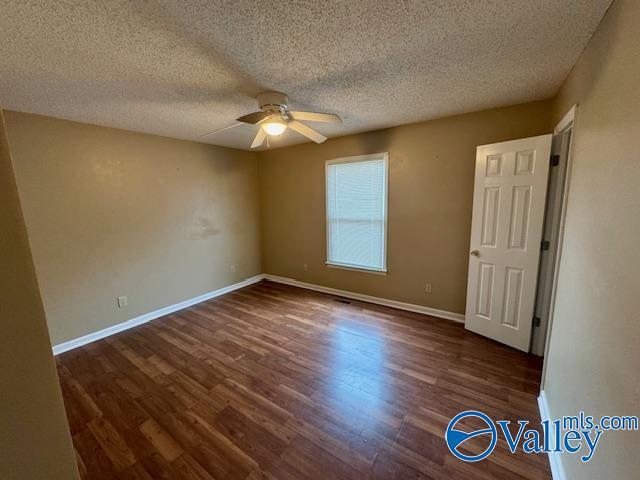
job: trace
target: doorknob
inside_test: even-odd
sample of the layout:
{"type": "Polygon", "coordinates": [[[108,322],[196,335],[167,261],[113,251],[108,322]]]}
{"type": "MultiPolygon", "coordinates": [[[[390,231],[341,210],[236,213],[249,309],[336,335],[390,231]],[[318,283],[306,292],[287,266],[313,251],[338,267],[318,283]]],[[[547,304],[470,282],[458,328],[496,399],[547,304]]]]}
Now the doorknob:
{"type": "Polygon", "coordinates": [[[476,249],[472,251],[471,250],[470,255],[478,257],[480,254],[479,250],[476,249]]]}

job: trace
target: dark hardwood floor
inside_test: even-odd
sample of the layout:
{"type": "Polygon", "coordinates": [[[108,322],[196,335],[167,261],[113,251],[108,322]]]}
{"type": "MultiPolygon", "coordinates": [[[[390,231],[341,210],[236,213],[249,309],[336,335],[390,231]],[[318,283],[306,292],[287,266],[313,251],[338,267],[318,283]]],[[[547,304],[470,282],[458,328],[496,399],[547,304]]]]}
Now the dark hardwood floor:
{"type": "Polygon", "coordinates": [[[537,398],[542,361],[467,332],[461,324],[360,302],[342,303],[332,296],[268,282],[261,282],[56,357],[68,417],[82,478],[157,479],[506,479],[551,479],[546,455],[510,454],[503,439],[486,461],[463,463],[449,452],[443,439],[449,419],[465,409],[479,409],[495,419],[538,419],[537,398]]]}

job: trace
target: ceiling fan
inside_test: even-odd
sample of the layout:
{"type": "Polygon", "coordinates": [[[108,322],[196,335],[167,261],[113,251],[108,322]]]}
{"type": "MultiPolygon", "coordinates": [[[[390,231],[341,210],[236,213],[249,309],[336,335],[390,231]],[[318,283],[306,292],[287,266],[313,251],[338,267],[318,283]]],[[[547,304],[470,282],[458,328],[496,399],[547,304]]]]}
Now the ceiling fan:
{"type": "Polygon", "coordinates": [[[269,136],[279,136],[288,128],[318,143],[322,143],[328,138],[300,121],[305,121],[340,124],[342,119],[336,114],[300,111],[291,111],[288,107],[288,98],[285,94],[278,92],[263,92],[258,95],[257,99],[260,111],[255,112],[239,117],[233,125],[202,135],[203,137],[224,131],[242,124],[259,125],[259,129],[251,145],[251,149],[260,147],[269,136]]]}

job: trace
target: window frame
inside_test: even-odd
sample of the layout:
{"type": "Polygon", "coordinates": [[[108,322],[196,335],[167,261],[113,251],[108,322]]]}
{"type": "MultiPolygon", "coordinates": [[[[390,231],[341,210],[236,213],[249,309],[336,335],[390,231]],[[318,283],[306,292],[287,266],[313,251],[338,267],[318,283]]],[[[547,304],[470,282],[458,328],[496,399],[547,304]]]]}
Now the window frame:
{"type": "Polygon", "coordinates": [[[326,257],[325,266],[331,268],[335,268],[381,275],[386,275],[388,271],[387,254],[388,250],[387,246],[388,236],[388,196],[389,174],[389,152],[381,152],[372,154],[343,157],[325,161],[325,215],[326,237],[326,257]],[[366,162],[372,160],[383,160],[384,166],[384,172],[383,199],[384,203],[383,210],[384,217],[382,254],[383,262],[382,268],[370,267],[358,265],[329,261],[330,230],[328,186],[329,180],[329,167],[337,164],[366,162]]]}

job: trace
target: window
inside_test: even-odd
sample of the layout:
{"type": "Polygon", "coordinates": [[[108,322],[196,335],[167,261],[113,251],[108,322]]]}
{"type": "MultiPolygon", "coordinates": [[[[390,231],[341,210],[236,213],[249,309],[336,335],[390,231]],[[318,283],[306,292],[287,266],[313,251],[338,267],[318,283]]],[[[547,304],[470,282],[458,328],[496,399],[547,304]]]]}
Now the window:
{"type": "Polygon", "coordinates": [[[386,229],[388,153],[376,154],[326,161],[327,241],[327,265],[381,272],[386,272],[386,229]]]}

